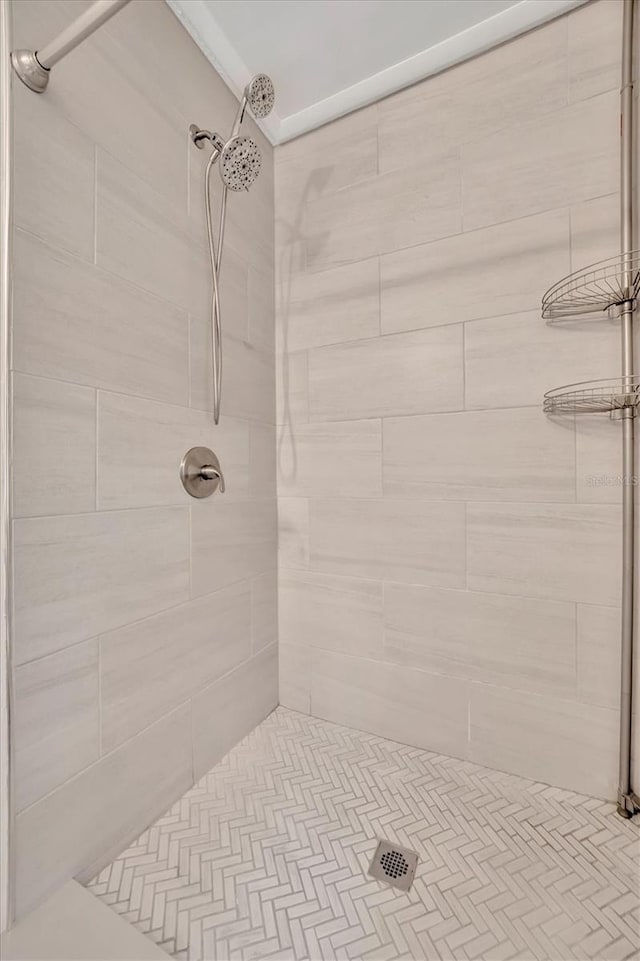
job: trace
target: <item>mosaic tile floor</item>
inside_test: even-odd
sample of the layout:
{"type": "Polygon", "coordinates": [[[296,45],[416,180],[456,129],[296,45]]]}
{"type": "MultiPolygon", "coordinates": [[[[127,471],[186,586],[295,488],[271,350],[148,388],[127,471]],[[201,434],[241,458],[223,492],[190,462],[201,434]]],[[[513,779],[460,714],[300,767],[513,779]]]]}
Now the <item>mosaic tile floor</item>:
{"type": "Polygon", "coordinates": [[[93,893],[169,953],[180,959],[398,959],[590,959],[604,961],[640,957],[639,825],[619,819],[611,804],[403,745],[279,708],[89,885],[93,893]],[[367,871],[378,837],[391,839],[420,855],[414,885],[407,894],[368,877],[367,871]]]}

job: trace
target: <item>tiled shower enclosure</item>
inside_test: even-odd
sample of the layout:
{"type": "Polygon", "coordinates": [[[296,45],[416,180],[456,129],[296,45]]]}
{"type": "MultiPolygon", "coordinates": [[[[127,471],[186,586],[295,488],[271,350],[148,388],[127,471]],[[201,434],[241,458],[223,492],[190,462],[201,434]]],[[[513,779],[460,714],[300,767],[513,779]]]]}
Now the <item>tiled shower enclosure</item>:
{"type": "MultiPolygon", "coordinates": [[[[202,188],[208,153],[194,149],[188,125],[230,130],[238,101],[164,1],[134,0],[59,64],[43,97],[12,83],[13,182],[11,371],[11,877],[18,920],[73,877],[177,958],[479,958],[630,958],[640,948],[635,826],[616,817],[620,680],[620,423],[610,419],[545,417],[541,397],[552,386],[606,376],[619,370],[619,323],[606,316],[552,326],[541,321],[541,296],[556,279],[619,250],[619,116],[621,0],[595,0],[493,49],[286,143],[273,145],[248,115],[246,122],[262,153],[262,173],[250,191],[230,198],[222,275],[224,383],[221,424],[213,425],[209,268],[202,188]],[[194,445],[213,448],[225,470],[225,494],[194,501],[179,483],[180,459],[194,445]],[[410,891],[392,889],[366,874],[378,841],[385,838],[420,857],[410,891]]],[[[90,0],[12,0],[13,47],[28,47],[63,30],[90,0]]],[[[640,730],[634,716],[634,778],[640,775],[640,730]]]]}

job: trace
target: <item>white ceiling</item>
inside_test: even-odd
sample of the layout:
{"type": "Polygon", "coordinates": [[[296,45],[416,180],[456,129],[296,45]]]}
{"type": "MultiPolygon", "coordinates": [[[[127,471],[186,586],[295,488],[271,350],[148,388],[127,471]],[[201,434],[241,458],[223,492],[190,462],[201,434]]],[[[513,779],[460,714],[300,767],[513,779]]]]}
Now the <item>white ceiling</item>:
{"type": "Polygon", "coordinates": [[[521,33],[575,7],[585,0],[386,0],[167,0],[169,5],[235,93],[239,94],[253,74],[264,72],[272,76],[276,89],[276,107],[261,125],[272,143],[284,142],[521,33]]]}

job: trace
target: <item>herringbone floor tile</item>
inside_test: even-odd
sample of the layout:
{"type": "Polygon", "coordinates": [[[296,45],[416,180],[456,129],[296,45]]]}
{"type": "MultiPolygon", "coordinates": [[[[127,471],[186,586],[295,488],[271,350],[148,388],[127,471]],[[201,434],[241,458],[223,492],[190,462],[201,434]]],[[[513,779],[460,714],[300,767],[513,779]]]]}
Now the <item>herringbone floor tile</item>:
{"type": "Polygon", "coordinates": [[[398,958],[500,961],[511,958],[556,961],[576,958],[603,961],[640,957],[638,868],[640,848],[637,825],[619,819],[610,804],[392,742],[279,708],[90,884],[92,892],[178,959],[327,959],[375,961],[398,958]],[[420,861],[412,890],[406,894],[367,877],[367,868],[379,836],[419,852],[420,861]]]}

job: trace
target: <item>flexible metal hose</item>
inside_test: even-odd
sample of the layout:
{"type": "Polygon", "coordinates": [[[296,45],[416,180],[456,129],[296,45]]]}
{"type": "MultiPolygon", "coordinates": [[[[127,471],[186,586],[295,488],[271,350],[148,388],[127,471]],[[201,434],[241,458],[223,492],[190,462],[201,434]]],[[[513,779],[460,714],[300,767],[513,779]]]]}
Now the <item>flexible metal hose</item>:
{"type": "MultiPolygon", "coordinates": [[[[208,161],[205,172],[205,205],[208,241],[212,280],[212,290],[210,315],[211,325],[211,359],[213,382],[213,396],[214,424],[219,424],[221,397],[222,365],[221,320],[219,288],[219,256],[216,252],[212,218],[210,172],[220,153],[218,149],[214,149],[208,161]]],[[[223,219],[226,211],[221,211],[221,216],[223,219]]]]}

